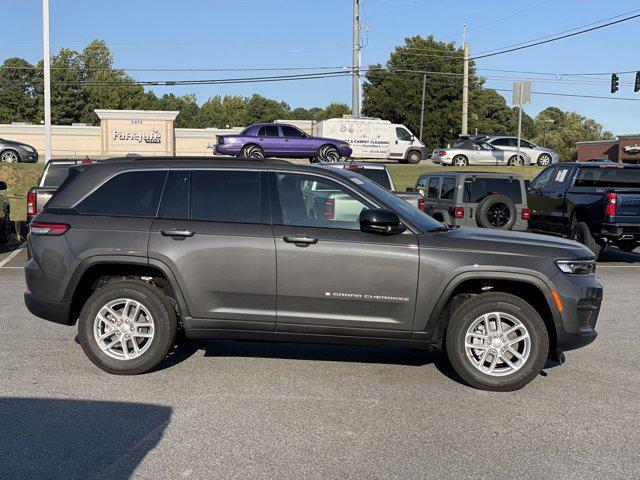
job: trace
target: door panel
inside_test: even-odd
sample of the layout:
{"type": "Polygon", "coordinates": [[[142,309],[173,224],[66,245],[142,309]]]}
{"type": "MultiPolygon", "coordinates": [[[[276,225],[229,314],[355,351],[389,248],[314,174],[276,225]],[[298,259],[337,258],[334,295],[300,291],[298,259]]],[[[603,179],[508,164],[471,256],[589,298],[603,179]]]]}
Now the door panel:
{"type": "Polygon", "coordinates": [[[255,329],[273,330],[275,324],[276,306],[276,293],[274,281],[276,273],[275,247],[271,227],[267,225],[260,225],[159,219],[152,224],[149,242],[149,257],[159,260],[169,266],[176,276],[186,300],[191,316],[198,318],[255,322],[255,329]],[[171,231],[192,232],[193,236],[171,236],[171,231]]]}
{"type": "Polygon", "coordinates": [[[278,302],[277,331],[296,331],[296,325],[307,325],[370,329],[383,329],[410,332],[412,328],[416,294],[419,256],[416,235],[406,234],[387,237],[347,230],[300,227],[274,226],[274,231],[277,256],[277,280],[278,302]],[[301,246],[286,242],[284,238],[295,236],[315,238],[318,243],[301,246]]]}

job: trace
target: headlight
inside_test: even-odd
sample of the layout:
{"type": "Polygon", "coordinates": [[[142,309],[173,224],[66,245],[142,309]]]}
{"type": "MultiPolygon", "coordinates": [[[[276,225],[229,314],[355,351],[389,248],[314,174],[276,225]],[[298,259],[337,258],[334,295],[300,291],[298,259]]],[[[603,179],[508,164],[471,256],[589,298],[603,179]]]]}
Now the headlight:
{"type": "Polygon", "coordinates": [[[340,143],[340,148],[349,148],[349,144],[347,143],[342,143],[341,145],[340,143]]]}
{"type": "Polygon", "coordinates": [[[595,272],[596,266],[595,260],[559,260],[555,263],[561,271],[567,274],[578,274],[583,275],[590,274],[595,272]]]}
{"type": "Polygon", "coordinates": [[[34,153],[34,149],[32,147],[25,145],[21,145],[22,149],[30,153],[34,153]]]}

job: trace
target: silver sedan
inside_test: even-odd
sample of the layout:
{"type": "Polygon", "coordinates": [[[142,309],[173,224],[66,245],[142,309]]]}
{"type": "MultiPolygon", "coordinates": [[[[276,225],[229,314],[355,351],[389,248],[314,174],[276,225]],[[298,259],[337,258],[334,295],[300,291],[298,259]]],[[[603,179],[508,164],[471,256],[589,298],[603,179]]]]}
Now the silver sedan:
{"type": "Polygon", "coordinates": [[[437,149],[432,153],[431,161],[437,164],[458,166],[475,165],[508,165],[512,166],[529,165],[531,160],[525,153],[521,152],[519,158],[516,150],[507,150],[499,149],[487,143],[478,143],[467,141],[461,143],[459,146],[451,148],[437,149]]]}

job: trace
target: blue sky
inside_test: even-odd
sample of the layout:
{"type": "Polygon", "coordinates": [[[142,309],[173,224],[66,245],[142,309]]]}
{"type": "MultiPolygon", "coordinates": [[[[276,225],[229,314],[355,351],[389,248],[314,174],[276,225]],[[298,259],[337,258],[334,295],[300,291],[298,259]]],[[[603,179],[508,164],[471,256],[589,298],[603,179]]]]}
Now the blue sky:
{"type": "MultiPolygon", "coordinates": [[[[94,38],[105,39],[112,49],[117,66],[138,68],[175,67],[238,68],[243,67],[304,67],[350,65],[352,0],[184,0],[180,2],[165,0],[51,0],[51,39],[53,52],[62,45],[79,50],[94,38]]],[[[484,0],[365,0],[364,10],[368,31],[364,37],[363,64],[384,63],[390,51],[407,36],[432,34],[438,39],[460,41],[463,22],[468,23],[471,54],[493,49],[570,29],[640,8],[639,0],[484,0]]],[[[498,69],[561,73],[608,72],[640,69],[640,18],[631,21],[564,40],[504,55],[478,60],[478,69],[498,69]]],[[[350,81],[347,77],[280,83],[170,87],[156,92],[196,93],[200,102],[216,94],[260,94],[288,102],[292,106],[323,106],[333,101],[350,102],[350,81]]],[[[34,62],[42,57],[41,0],[0,0],[3,22],[0,38],[0,61],[11,56],[20,56],[34,62]]],[[[525,110],[532,115],[551,105],[595,118],[615,134],[640,132],[639,102],[555,97],[537,95],[525,110]]],[[[551,76],[540,77],[532,83],[534,91],[609,96],[608,74],[601,77],[563,77],[563,82],[554,82],[551,76]]],[[[238,77],[252,74],[239,72],[177,73],[165,72],[131,72],[139,80],[238,77]]],[[[513,78],[486,80],[487,87],[510,89],[513,78]]],[[[616,96],[640,98],[631,85],[623,85],[616,96]]],[[[483,75],[530,78],[530,74],[504,73],[480,70],[483,75]]],[[[621,76],[622,82],[633,82],[634,74],[621,76]]]]}

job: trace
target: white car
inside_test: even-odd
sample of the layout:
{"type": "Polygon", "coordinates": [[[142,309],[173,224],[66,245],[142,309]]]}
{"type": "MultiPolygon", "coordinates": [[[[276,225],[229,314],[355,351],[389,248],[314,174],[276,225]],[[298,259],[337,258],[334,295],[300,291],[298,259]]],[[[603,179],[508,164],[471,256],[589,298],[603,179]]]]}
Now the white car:
{"type": "MultiPolygon", "coordinates": [[[[554,150],[538,146],[522,138],[520,142],[521,152],[525,153],[531,160],[532,165],[548,166],[548,165],[559,162],[559,155],[554,150]]],[[[517,137],[505,136],[493,136],[488,138],[484,141],[497,148],[503,150],[517,150],[517,137]]]]}
{"type": "Polygon", "coordinates": [[[514,149],[504,150],[493,146],[485,142],[477,142],[470,139],[466,139],[456,143],[453,148],[434,149],[431,159],[433,163],[444,165],[450,165],[458,167],[470,165],[507,165],[512,166],[525,165],[529,165],[531,160],[522,150],[519,157],[514,149]]]}

